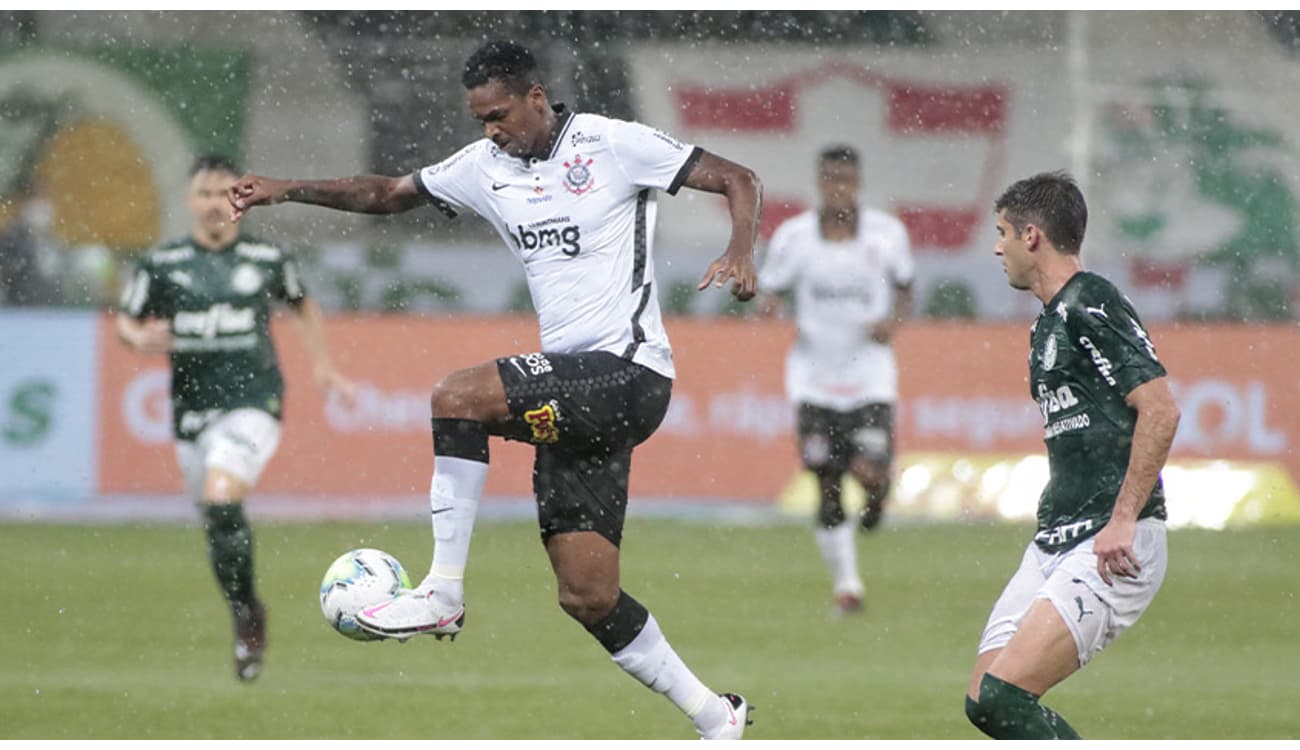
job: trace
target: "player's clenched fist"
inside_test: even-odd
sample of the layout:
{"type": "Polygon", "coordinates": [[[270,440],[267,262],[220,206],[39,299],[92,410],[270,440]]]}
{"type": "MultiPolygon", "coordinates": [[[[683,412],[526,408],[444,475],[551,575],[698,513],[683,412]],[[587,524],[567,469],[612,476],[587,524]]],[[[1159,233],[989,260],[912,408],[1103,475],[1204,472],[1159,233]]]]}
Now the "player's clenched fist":
{"type": "Polygon", "coordinates": [[[232,208],[230,221],[237,222],[254,206],[275,204],[285,200],[285,182],[246,173],[227,190],[227,196],[232,208]]]}

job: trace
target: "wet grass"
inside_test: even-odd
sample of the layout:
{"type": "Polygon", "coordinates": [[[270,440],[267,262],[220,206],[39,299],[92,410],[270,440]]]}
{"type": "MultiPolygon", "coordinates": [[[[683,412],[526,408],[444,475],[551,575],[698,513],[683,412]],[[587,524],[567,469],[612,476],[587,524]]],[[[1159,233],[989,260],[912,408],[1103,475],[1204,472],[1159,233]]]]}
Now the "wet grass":
{"type": "MultiPolygon", "coordinates": [[[[265,524],[257,526],[258,576],[271,613],[271,647],[261,680],[239,685],[230,670],[230,622],[208,571],[201,532],[195,528],[0,525],[8,615],[0,646],[0,738],[54,739],[431,738],[694,738],[692,727],[669,703],[624,675],[587,633],[562,614],[533,524],[501,522],[480,524],[471,554],[467,629],[454,644],[426,638],[406,643],[353,643],[331,632],[319,614],[316,592],[320,576],[333,557],[354,546],[377,546],[399,556],[418,578],[428,563],[429,529],[421,525],[265,524]]],[[[657,520],[632,520],[624,546],[624,587],[649,607],[687,664],[714,689],[743,692],[758,709],[749,736],[758,739],[977,738],[963,715],[963,695],[978,636],[993,601],[1019,561],[1029,530],[1012,526],[915,526],[887,529],[859,543],[869,591],[866,614],[841,620],[830,615],[828,584],[808,531],[802,526],[735,527],[657,520]]],[[[1087,738],[1298,738],[1299,601],[1300,530],[1287,528],[1226,532],[1173,531],[1166,587],[1138,626],[1047,698],[1087,738]]]]}

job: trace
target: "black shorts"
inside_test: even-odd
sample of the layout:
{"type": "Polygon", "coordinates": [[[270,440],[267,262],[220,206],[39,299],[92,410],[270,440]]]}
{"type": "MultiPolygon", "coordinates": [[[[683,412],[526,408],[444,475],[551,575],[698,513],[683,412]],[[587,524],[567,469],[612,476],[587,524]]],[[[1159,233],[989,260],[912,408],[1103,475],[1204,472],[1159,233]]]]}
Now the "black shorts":
{"type": "Polygon", "coordinates": [[[802,402],[798,408],[798,431],[801,457],[805,468],[817,472],[843,473],[848,470],[853,457],[859,456],[873,463],[887,465],[893,461],[892,405],[887,403],[871,403],[850,411],[838,411],[802,402]]]}
{"type": "Polygon", "coordinates": [[[531,443],[536,447],[533,480],[542,539],[565,532],[596,531],[616,545],[620,545],[628,496],[628,482],[632,449],[650,436],[665,417],[671,394],[672,380],[638,364],[606,352],[535,353],[499,358],[496,363],[505,389],[510,415],[509,421],[493,431],[506,438],[531,443]]]}

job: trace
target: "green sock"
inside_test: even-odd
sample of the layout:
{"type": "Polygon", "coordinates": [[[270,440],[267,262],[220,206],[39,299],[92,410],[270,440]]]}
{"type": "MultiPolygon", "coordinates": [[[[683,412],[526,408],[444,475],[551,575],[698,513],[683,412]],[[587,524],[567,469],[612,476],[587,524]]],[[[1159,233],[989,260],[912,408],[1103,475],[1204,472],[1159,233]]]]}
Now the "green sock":
{"type": "Polygon", "coordinates": [[[1061,716],[1039,702],[1038,697],[1027,691],[986,673],[981,681],[978,702],[966,698],[966,713],[971,722],[984,733],[995,739],[1082,739],[1061,716]]]}
{"type": "Polygon", "coordinates": [[[203,503],[204,527],[208,537],[210,562],[218,583],[233,611],[251,607],[255,600],[254,592],[252,532],[247,522],[241,502],[203,503]]]}

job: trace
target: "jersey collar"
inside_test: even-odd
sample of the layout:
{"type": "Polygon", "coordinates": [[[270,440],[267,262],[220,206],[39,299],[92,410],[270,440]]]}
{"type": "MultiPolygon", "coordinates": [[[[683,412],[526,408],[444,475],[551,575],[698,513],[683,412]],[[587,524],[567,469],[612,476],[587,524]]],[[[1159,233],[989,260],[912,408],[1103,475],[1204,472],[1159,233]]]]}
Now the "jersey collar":
{"type": "Polygon", "coordinates": [[[573,118],[573,113],[567,109],[566,105],[562,103],[557,103],[551,106],[556,116],[556,122],[552,134],[549,151],[546,160],[555,158],[569,126],[573,118]]]}
{"type": "Polygon", "coordinates": [[[210,249],[206,246],[198,242],[197,238],[193,235],[190,236],[190,243],[198,252],[207,253],[222,254],[231,250],[237,245],[245,239],[242,235],[237,234],[233,240],[225,245],[215,249],[210,249]]]}

